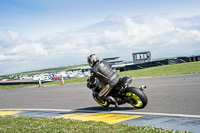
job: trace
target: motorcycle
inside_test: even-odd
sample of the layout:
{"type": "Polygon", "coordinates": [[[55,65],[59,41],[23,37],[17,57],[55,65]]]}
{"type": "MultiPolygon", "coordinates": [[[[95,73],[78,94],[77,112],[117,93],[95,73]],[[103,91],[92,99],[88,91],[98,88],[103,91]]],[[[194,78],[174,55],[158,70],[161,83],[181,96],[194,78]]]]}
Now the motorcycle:
{"type": "MultiPolygon", "coordinates": [[[[112,89],[108,94],[108,96],[112,96],[118,103],[118,105],[122,105],[123,104],[128,103],[135,107],[136,108],[143,108],[147,105],[148,101],[147,97],[144,92],[146,90],[146,86],[144,86],[144,85],[138,88],[136,87],[129,87],[129,86],[132,82],[132,77],[124,77],[120,79],[115,88],[112,89]]],[[[114,103],[104,99],[99,99],[98,94],[101,90],[102,89],[102,85],[98,79],[96,78],[94,83],[93,84],[89,89],[90,89],[94,92],[92,94],[95,101],[100,105],[104,107],[109,107],[110,104],[114,104],[114,103]]],[[[86,81],[89,82],[89,80],[86,81]]]]}

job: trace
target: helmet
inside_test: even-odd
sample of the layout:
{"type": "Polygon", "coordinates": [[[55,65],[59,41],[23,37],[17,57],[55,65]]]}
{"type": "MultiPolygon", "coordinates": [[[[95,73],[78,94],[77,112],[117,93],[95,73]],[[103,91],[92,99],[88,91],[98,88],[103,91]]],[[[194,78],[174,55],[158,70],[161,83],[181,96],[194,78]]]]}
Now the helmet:
{"type": "Polygon", "coordinates": [[[92,67],[95,63],[99,61],[99,59],[95,54],[91,54],[87,59],[89,66],[92,67]]]}

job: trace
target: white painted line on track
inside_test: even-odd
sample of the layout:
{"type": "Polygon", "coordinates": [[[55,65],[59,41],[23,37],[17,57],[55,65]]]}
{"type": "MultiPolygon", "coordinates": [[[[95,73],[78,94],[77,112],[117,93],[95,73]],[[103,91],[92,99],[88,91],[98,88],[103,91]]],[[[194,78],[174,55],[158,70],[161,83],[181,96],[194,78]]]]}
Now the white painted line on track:
{"type": "Polygon", "coordinates": [[[176,114],[160,113],[144,112],[136,112],[120,111],[109,111],[93,110],[84,110],[68,109],[31,109],[21,108],[17,108],[15,109],[0,109],[0,111],[8,111],[13,110],[20,111],[18,110],[23,111],[48,111],[63,112],[82,112],[95,113],[99,112],[97,113],[107,113],[111,114],[109,113],[118,114],[123,114],[138,115],[148,115],[161,116],[176,117],[194,118],[200,118],[200,115],[192,115],[180,114],[176,114]]]}
{"type": "Polygon", "coordinates": [[[130,112],[116,111],[111,111],[111,113],[118,113],[127,114],[142,115],[150,115],[165,116],[176,117],[180,117],[195,118],[200,118],[200,115],[193,115],[179,114],[173,114],[163,113],[159,113],[145,112],[130,112]]]}

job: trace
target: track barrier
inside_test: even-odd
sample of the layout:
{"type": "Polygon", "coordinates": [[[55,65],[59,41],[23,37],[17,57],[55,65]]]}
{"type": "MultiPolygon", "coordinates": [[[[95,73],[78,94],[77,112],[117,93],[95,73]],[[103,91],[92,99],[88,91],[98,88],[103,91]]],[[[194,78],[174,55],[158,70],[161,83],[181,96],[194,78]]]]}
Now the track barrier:
{"type": "MultiPolygon", "coordinates": [[[[35,81],[37,80],[33,81],[27,81],[21,80],[23,81],[17,80],[18,81],[12,80],[14,81],[8,81],[2,82],[1,80],[0,85],[1,86],[8,85],[24,85],[33,84],[37,84],[38,85],[39,84],[39,80],[35,81]]],[[[41,82],[41,84],[50,82],[54,82],[52,81],[48,81],[40,80],[41,82]]],[[[1,88],[2,87],[0,87],[0,88],[1,88]]]]}
{"type": "Polygon", "coordinates": [[[193,62],[200,61],[200,55],[196,56],[182,57],[181,57],[166,59],[154,61],[142,63],[136,64],[126,65],[123,67],[118,68],[121,70],[119,71],[124,71],[133,70],[142,69],[152,67],[159,66],[168,65],[182,63],[189,62],[193,62]]]}

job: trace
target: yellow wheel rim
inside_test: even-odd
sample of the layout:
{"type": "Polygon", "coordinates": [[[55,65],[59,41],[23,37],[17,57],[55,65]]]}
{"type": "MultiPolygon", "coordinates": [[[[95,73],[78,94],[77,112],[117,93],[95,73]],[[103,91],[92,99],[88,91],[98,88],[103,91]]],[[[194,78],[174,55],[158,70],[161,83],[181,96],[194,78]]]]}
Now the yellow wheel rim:
{"type": "Polygon", "coordinates": [[[101,102],[96,98],[98,97],[94,97],[95,101],[99,104],[103,106],[107,106],[108,104],[108,102],[106,101],[101,102]]]}
{"type": "Polygon", "coordinates": [[[135,94],[131,92],[127,92],[126,95],[130,100],[134,100],[134,103],[131,105],[137,107],[142,107],[143,105],[142,100],[135,94]]]}

